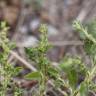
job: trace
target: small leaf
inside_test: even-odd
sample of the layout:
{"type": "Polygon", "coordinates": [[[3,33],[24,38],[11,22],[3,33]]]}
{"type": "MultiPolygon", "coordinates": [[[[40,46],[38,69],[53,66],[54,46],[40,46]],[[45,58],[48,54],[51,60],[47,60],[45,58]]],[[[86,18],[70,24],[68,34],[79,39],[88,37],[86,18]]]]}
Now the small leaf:
{"type": "Polygon", "coordinates": [[[25,78],[31,80],[35,79],[36,80],[40,79],[41,78],[41,74],[38,70],[37,72],[32,72],[26,75],[25,78]]]}
{"type": "Polygon", "coordinates": [[[14,73],[14,75],[18,75],[18,73],[24,68],[20,67],[16,67],[14,73]]]}
{"type": "Polygon", "coordinates": [[[46,24],[41,24],[40,27],[39,31],[44,34],[45,33],[47,32],[47,28],[46,24]]]}
{"type": "Polygon", "coordinates": [[[69,70],[70,68],[71,66],[72,68],[73,63],[73,59],[71,58],[65,57],[64,59],[59,66],[61,66],[59,67],[65,71],[69,70]]]}
{"type": "Polygon", "coordinates": [[[48,72],[51,76],[58,77],[58,70],[57,70],[53,67],[54,68],[50,67],[48,68],[48,72]]]}
{"type": "Polygon", "coordinates": [[[86,52],[88,55],[92,55],[95,56],[96,52],[96,44],[95,44],[91,41],[87,39],[86,38],[84,48],[86,52]]]}
{"type": "Polygon", "coordinates": [[[72,87],[74,88],[72,89],[76,88],[77,83],[78,79],[78,77],[77,73],[74,69],[72,70],[67,73],[69,82],[71,86],[72,87]]]}
{"type": "Polygon", "coordinates": [[[6,26],[6,22],[4,21],[2,22],[1,23],[1,28],[5,28],[6,26]]]}
{"type": "Polygon", "coordinates": [[[56,88],[61,87],[63,84],[62,80],[61,80],[57,78],[57,79],[54,80],[54,83],[56,88]]]}
{"type": "Polygon", "coordinates": [[[80,96],[87,96],[88,90],[87,91],[88,87],[86,84],[87,83],[82,83],[80,86],[79,93],[80,91],[80,96]]]}

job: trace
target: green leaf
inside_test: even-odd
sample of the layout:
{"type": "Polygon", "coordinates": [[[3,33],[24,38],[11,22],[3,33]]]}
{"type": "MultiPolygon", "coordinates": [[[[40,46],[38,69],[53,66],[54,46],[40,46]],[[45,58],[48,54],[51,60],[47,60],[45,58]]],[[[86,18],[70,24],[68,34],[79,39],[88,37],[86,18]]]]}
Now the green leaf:
{"type": "Polygon", "coordinates": [[[38,50],[37,47],[35,48],[25,48],[25,51],[29,59],[37,63],[38,59],[39,57],[40,59],[40,55],[41,55],[38,50]]]}
{"type": "Polygon", "coordinates": [[[41,24],[40,27],[39,31],[44,34],[45,33],[47,32],[47,25],[45,24],[41,24]]]}
{"type": "Polygon", "coordinates": [[[88,91],[88,87],[86,83],[82,83],[80,86],[79,93],[80,91],[80,96],[87,96],[88,91]]]}
{"type": "Polygon", "coordinates": [[[40,72],[38,71],[36,72],[32,72],[26,75],[25,78],[29,80],[35,80],[33,79],[37,80],[41,78],[42,76],[40,72]]]}
{"type": "Polygon", "coordinates": [[[84,48],[87,54],[90,55],[95,55],[96,53],[96,45],[91,41],[87,39],[86,38],[84,48]]]}
{"type": "Polygon", "coordinates": [[[20,67],[16,67],[14,70],[14,75],[18,75],[18,73],[24,68],[20,67]]]}
{"type": "Polygon", "coordinates": [[[73,64],[73,59],[71,58],[65,57],[64,59],[59,66],[59,67],[65,71],[69,71],[72,66],[74,63],[73,64]]]}
{"type": "Polygon", "coordinates": [[[56,88],[61,87],[63,84],[63,79],[61,80],[57,78],[54,80],[54,84],[56,88]]]}
{"type": "Polygon", "coordinates": [[[1,28],[5,28],[6,26],[6,22],[4,21],[2,22],[1,23],[1,28]]]}
{"type": "Polygon", "coordinates": [[[57,68],[52,67],[54,68],[50,67],[48,68],[48,72],[51,76],[58,77],[59,73],[57,72],[59,71],[55,69],[57,68]]]}
{"type": "Polygon", "coordinates": [[[78,79],[78,75],[76,71],[73,69],[74,70],[70,70],[67,74],[69,82],[69,83],[73,89],[75,89],[77,84],[78,79]]]}

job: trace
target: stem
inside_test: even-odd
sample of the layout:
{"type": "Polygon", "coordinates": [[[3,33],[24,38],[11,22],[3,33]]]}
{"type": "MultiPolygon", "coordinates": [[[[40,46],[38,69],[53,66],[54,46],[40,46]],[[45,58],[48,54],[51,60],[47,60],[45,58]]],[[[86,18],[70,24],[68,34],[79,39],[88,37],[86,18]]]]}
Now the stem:
{"type": "Polygon", "coordinates": [[[41,54],[41,67],[40,65],[41,69],[40,70],[42,75],[40,83],[40,96],[44,96],[44,95],[46,88],[46,73],[47,69],[46,71],[46,65],[44,61],[43,62],[44,57],[44,54],[41,54]]]}

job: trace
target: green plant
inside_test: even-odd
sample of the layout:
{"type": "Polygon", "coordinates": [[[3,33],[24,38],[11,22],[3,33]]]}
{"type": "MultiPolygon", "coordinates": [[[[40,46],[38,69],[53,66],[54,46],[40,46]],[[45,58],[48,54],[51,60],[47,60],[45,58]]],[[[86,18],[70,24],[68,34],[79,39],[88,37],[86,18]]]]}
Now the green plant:
{"type": "MultiPolygon", "coordinates": [[[[85,64],[79,56],[73,58],[71,57],[64,57],[64,58],[60,63],[58,67],[54,67],[48,59],[47,56],[47,52],[50,47],[51,47],[49,43],[48,44],[47,33],[47,28],[45,24],[42,24],[39,31],[41,32],[40,39],[40,41],[36,47],[30,48],[25,48],[25,50],[29,59],[31,59],[35,64],[37,68],[37,71],[28,73],[25,77],[26,79],[30,80],[34,80],[38,81],[39,88],[38,92],[38,96],[46,96],[47,84],[48,80],[53,80],[55,85],[56,86],[60,88],[62,88],[62,87],[66,89],[64,96],[88,96],[88,92],[89,94],[90,92],[95,94],[96,90],[96,84],[94,81],[94,80],[96,73],[96,48],[95,50],[96,45],[96,41],[95,37],[96,37],[95,33],[96,27],[95,29],[96,23],[95,21],[85,25],[83,25],[78,21],[74,21],[73,25],[74,29],[80,32],[81,39],[83,39],[84,43],[84,47],[86,54],[87,55],[89,56],[92,64],[88,68],[87,64],[85,64]],[[81,81],[79,80],[82,76],[83,78],[81,81]]],[[[12,80],[18,73],[22,68],[17,67],[15,68],[7,60],[11,50],[13,49],[13,45],[15,45],[11,43],[7,37],[8,27],[6,27],[6,23],[4,22],[2,22],[0,26],[0,96],[6,96],[7,94],[9,84],[10,85],[12,85],[14,90],[13,91],[14,96],[22,96],[22,92],[20,88],[18,88],[15,84],[11,82],[12,80]]]]}
{"type": "Polygon", "coordinates": [[[96,86],[93,80],[95,76],[96,72],[96,66],[95,64],[96,60],[96,56],[94,51],[93,53],[93,48],[95,51],[96,42],[95,38],[91,35],[89,33],[87,29],[89,28],[89,25],[86,25],[86,27],[82,27],[84,26],[80,23],[81,22],[75,21],[73,25],[75,29],[82,33],[82,34],[80,33],[81,38],[83,35],[84,46],[86,53],[87,54],[91,57],[90,60],[92,60],[92,66],[90,68],[84,64],[84,63],[81,58],[77,56],[78,57],[73,58],[69,57],[65,57],[64,60],[62,60],[58,67],[59,68],[53,68],[50,61],[47,59],[46,54],[47,51],[50,47],[48,43],[47,36],[47,30],[45,25],[41,25],[40,30],[41,33],[42,31],[41,40],[37,47],[33,48],[25,48],[26,52],[27,53],[29,58],[36,63],[38,67],[38,71],[30,73],[25,76],[26,78],[31,80],[33,79],[38,80],[39,84],[39,96],[44,96],[44,95],[46,92],[46,84],[49,78],[54,80],[54,84],[58,85],[60,85],[56,87],[63,87],[67,89],[67,91],[65,95],[63,96],[88,96],[88,93],[91,92],[96,92],[96,86]],[[59,73],[63,71],[63,76],[67,78],[62,79],[62,74],[59,73]],[[80,82],[79,80],[82,76],[83,78],[80,82]]]}
{"type": "MultiPolygon", "coordinates": [[[[9,28],[7,26],[6,28],[6,23],[5,22],[1,22],[0,29],[0,96],[6,96],[7,95],[8,87],[11,83],[13,77],[17,74],[18,74],[19,68],[15,68],[7,61],[9,54],[12,49],[14,45],[13,43],[10,43],[8,38],[7,37],[7,33],[9,28]]],[[[18,95],[15,94],[17,92],[14,92],[14,95],[15,96],[20,96],[20,94],[18,95]]],[[[13,87],[16,88],[16,87],[17,86],[13,87]]]]}
{"type": "Polygon", "coordinates": [[[90,67],[86,66],[88,65],[84,63],[81,58],[77,56],[78,57],[71,58],[73,57],[64,57],[64,60],[61,61],[60,66],[59,66],[64,73],[66,77],[65,79],[64,77],[64,81],[67,82],[67,86],[70,86],[66,88],[69,90],[69,94],[66,95],[69,96],[90,96],[88,95],[91,91],[91,93],[95,94],[96,90],[96,85],[94,81],[94,79],[96,75],[96,50],[95,52],[96,48],[96,38],[95,40],[96,34],[95,35],[96,31],[96,22],[95,20],[90,23],[85,25],[83,25],[78,21],[74,21],[73,26],[75,30],[80,32],[80,36],[84,43],[84,48],[87,56],[88,55],[90,58],[90,60],[92,64],[90,64],[90,67]],[[83,77],[81,81],[79,81],[81,77],[83,77]]]}
{"type": "Polygon", "coordinates": [[[90,23],[86,25],[82,25],[79,21],[74,21],[73,25],[75,29],[79,31],[81,33],[83,33],[84,47],[86,54],[90,56],[90,60],[92,61],[92,64],[90,68],[86,66],[85,68],[87,68],[86,73],[84,80],[80,83],[79,88],[78,88],[74,91],[73,96],[77,96],[79,94],[81,96],[87,96],[90,91],[94,93],[95,91],[96,93],[96,85],[94,81],[92,80],[95,78],[96,72],[96,63],[95,65],[96,61],[96,54],[95,50],[96,50],[95,48],[96,44],[96,40],[94,36],[96,36],[95,33],[96,33],[95,28],[96,24],[96,20],[95,22],[93,21],[90,23]],[[91,27],[91,31],[90,29],[91,27]]]}
{"type": "Polygon", "coordinates": [[[56,68],[54,68],[51,64],[51,63],[46,56],[47,51],[50,47],[50,44],[48,43],[47,34],[47,28],[45,24],[42,24],[40,27],[39,31],[41,32],[41,36],[40,41],[37,47],[33,48],[25,48],[25,50],[29,58],[37,64],[38,71],[27,74],[25,77],[30,80],[34,80],[32,79],[38,80],[39,84],[39,94],[37,95],[42,96],[46,96],[43,94],[46,94],[46,86],[47,82],[50,78],[50,77],[54,78],[58,78],[59,77],[59,73],[56,68]]]}

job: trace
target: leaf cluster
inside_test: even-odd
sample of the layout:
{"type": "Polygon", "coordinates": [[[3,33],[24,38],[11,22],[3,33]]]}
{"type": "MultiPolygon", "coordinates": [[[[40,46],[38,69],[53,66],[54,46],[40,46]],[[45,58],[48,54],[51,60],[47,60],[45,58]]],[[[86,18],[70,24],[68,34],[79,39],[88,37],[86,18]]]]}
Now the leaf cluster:
{"type": "MultiPolygon", "coordinates": [[[[8,61],[8,58],[11,50],[14,48],[14,44],[12,43],[10,43],[9,39],[7,37],[7,33],[9,28],[7,27],[6,26],[6,22],[1,22],[0,29],[0,50],[1,48],[0,53],[0,80],[1,80],[0,83],[0,96],[6,96],[7,95],[8,87],[11,83],[13,77],[17,75],[19,71],[20,70],[22,69],[20,68],[16,68],[18,67],[14,68],[8,61]],[[2,78],[2,81],[1,79],[2,78]]],[[[13,95],[16,96],[18,95],[13,95]]],[[[19,94],[18,96],[20,96],[19,94]]]]}

